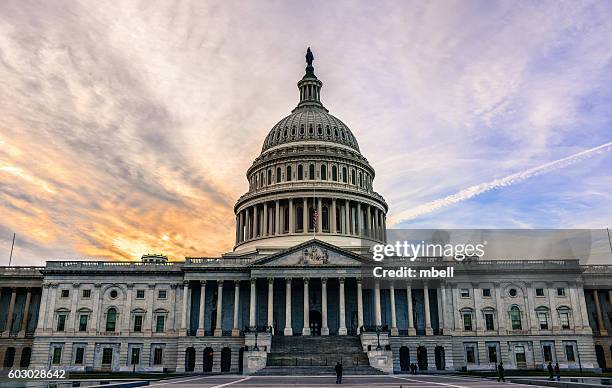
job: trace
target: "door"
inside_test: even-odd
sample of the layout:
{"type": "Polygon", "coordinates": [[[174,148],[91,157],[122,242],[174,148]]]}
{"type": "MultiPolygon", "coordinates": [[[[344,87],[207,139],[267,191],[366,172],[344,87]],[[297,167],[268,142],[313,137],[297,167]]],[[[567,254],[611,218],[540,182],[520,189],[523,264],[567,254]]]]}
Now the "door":
{"type": "Polygon", "coordinates": [[[410,360],[409,351],[408,347],[404,346],[402,346],[399,351],[400,363],[400,367],[401,371],[408,371],[410,366],[410,360]]]}
{"type": "Polygon", "coordinates": [[[213,357],[214,353],[212,348],[208,347],[204,349],[204,353],[203,358],[204,356],[203,363],[203,372],[212,372],[213,366],[213,357]]]}
{"type": "Polygon", "coordinates": [[[321,331],[322,319],[320,312],[319,312],[315,310],[311,310],[309,314],[309,328],[310,326],[311,335],[315,336],[319,336],[321,335],[321,331]]]}
{"type": "Polygon", "coordinates": [[[427,350],[425,347],[421,346],[417,348],[417,361],[419,369],[420,370],[427,370],[428,368],[427,354],[427,350]]]}

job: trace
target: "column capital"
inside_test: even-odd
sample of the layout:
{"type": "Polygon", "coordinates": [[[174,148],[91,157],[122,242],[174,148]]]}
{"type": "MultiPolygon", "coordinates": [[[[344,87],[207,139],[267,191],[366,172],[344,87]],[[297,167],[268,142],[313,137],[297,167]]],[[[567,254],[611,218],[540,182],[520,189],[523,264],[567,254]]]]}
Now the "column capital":
{"type": "MultiPolygon", "coordinates": [[[[127,283],[126,286],[129,289],[135,288],[133,287],[135,286],[134,283],[127,283]]],[[[75,286],[76,289],[79,286],[75,286]]]]}
{"type": "Polygon", "coordinates": [[[224,280],[223,279],[219,279],[218,281],[217,279],[217,283],[218,287],[222,287],[223,285],[224,280]]]}
{"type": "Polygon", "coordinates": [[[307,284],[309,283],[310,278],[308,277],[304,277],[303,280],[304,283],[307,284]]]}
{"type": "Polygon", "coordinates": [[[273,283],[275,279],[276,278],[270,277],[268,278],[267,279],[268,283],[273,283]]]}
{"type": "Polygon", "coordinates": [[[357,283],[360,284],[364,281],[363,280],[361,277],[357,277],[356,280],[357,283]]]}
{"type": "Polygon", "coordinates": [[[292,278],[287,278],[285,279],[287,284],[291,285],[292,281],[292,278]]]}
{"type": "Polygon", "coordinates": [[[345,278],[343,277],[339,277],[338,279],[340,283],[344,283],[345,282],[345,278]]]}
{"type": "Polygon", "coordinates": [[[200,285],[205,287],[207,283],[207,280],[200,280],[200,285]]]}
{"type": "Polygon", "coordinates": [[[50,283],[50,287],[54,288],[58,288],[59,284],[57,283],[50,283]]]}
{"type": "Polygon", "coordinates": [[[43,283],[42,286],[42,288],[47,289],[51,286],[50,285],[49,283],[43,283]]]}
{"type": "Polygon", "coordinates": [[[328,279],[327,277],[324,277],[320,278],[322,284],[326,284],[328,279]]]}
{"type": "Polygon", "coordinates": [[[80,284],[81,283],[75,282],[73,283],[72,284],[73,288],[79,288],[80,284]]]}
{"type": "Polygon", "coordinates": [[[182,284],[183,284],[183,287],[188,287],[189,285],[189,281],[185,280],[184,280],[182,284]]]}
{"type": "Polygon", "coordinates": [[[95,283],[94,286],[96,288],[100,288],[102,287],[102,283],[95,283]]]}
{"type": "Polygon", "coordinates": [[[180,285],[181,284],[174,283],[172,284],[170,284],[171,289],[175,289],[179,287],[180,285]]]}
{"type": "Polygon", "coordinates": [[[241,280],[234,280],[234,283],[235,287],[239,287],[241,282],[241,280]]]}
{"type": "Polygon", "coordinates": [[[250,281],[251,285],[254,285],[256,283],[257,279],[255,278],[251,278],[250,281]]]}

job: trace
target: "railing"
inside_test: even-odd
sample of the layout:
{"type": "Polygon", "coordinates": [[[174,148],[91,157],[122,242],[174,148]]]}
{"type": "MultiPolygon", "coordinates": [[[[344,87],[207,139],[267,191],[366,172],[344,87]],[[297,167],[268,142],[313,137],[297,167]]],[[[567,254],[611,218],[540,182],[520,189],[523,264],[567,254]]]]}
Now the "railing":
{"type": "Polygon", "coordinates": [[[309,366],[317,366],[324,367],[326,366],[332,368],[339,362],[345,367],[350,367],[365,366],[369,365],[369,361],[358,356],[330,355],[332,356],[314,357],[303,358],[299,357],[286,357],[276,358],[268,357],[267,366],[294,367],[309,366]]]}
{"type": "Polygon", "coordinates": [[[148,271],[157,270],[179,269],[183,263],[165,262],[166,263],[152,262],[139,262],[105,261],[48,261],[47,264],[46,269],[66,270],[102,270],[125,269],[148,270],[148,271]]]}
{"type": "Polygon", "coordinates": [[[193,264],[216,265],[240,265],[249,264],[252,260],[251,258],[235,257],[224,258],[202,257],[187,257],[185,262],[188,264],[193,264]]]}

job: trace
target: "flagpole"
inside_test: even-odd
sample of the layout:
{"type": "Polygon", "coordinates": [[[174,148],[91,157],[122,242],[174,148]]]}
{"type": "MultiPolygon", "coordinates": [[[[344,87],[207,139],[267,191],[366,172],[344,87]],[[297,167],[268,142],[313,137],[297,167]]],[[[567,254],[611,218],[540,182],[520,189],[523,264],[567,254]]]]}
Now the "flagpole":
{"type": "Polygon", "coordinates": [[[11,265],[13,251],[15,239],[16,234],[14,233],[12,241],[11,249],[10,254],[8,266],[10,267],[11,265]]]}

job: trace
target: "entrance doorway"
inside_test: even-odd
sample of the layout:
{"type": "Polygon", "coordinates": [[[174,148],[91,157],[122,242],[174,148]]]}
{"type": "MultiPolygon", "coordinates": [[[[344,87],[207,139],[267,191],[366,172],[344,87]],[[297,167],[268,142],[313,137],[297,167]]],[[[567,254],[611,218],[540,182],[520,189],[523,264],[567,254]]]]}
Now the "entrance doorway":
{"type": "Polygon", "coordinates": [[[312,337],[313,336],[319,336],[321,335],[321,331],[322,319],[321,313],[315,310],[311,310],[309,313],[309,325],[312,337]]]}
{"type": "Polygon", "coordinates": [[[231,349],[227,347],[226,347],[222,349],[221,354],[221,372],[229,372],[231,368],[231,349]]]}
{"type": "Polygon", "coordinates": [[[408,371],[410,367],[410,360],[409,351],[408,347],[404,346],[402,346],[399,351],[400,363],[400,367],[401,371],[408,371]]]}
{"type": "Polygon", "coordinates": [[[195,368],[195,349],[192,347],[190,347],[185,350],[185,371],[188,372],[193,372],[195,368]]]}
{"type": "Polygon", "coordinates": [[[595,347],[596,357],[599,367],[603,370],[607,369],[606,368],[606,364],[605,355],[602,345],[597,345],[595,347]]]}
{"type": "Polygon", "coordinates": [[[426,371],[428,367],[427,354],[427,349],[423,346],[421,346],[417,348],[417,362],[419,369],[419,370],[426,371]]]}
{"type": "Polygon", "coordinates": [[[204,349],[203,360],[203,372],[212,372],[213,366],[213,357],[214,353],[212,348],[208,347],[204,349]]]}
{"type": "Polygon", "coordinates": [[[435,349],[435,359],[436,369],[439,370],[444,370],[445,368],[445,352],[444,347],[438,345],[435,349]]]}

